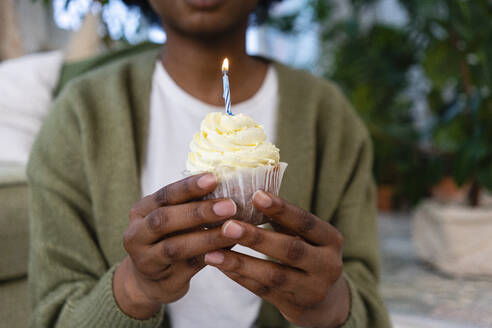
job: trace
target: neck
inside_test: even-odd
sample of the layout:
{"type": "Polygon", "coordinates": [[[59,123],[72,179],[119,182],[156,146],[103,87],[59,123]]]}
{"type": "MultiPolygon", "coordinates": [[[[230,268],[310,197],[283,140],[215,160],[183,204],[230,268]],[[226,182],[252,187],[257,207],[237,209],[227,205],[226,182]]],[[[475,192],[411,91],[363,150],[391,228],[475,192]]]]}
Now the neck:
{"type": "Polygon", "coordinates": [[[261,85],[265,75],[267,65],[262,61],[246,54],[246,24],[235,30],[218,37],[210,38],[202,38],[192,37],[175,32],[170,28],[164,25],[167,35],[167,40],[164,46],[161,60],[167,72],[180,87],[193,96],[207,103],[220,106],[224,104],[222,97],[222,75],[221,68],[223,59],[227,57],[230,63],[230,73],[231,99],[233,104],[243,101],[253,96],[261,85]]]}

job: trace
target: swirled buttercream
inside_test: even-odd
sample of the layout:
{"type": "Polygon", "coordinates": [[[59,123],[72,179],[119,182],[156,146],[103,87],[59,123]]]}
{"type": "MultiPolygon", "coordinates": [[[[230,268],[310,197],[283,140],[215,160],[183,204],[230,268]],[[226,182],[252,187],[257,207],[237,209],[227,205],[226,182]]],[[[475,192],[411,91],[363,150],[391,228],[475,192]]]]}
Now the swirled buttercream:
{"type": "Polygon", "coordinates": [[[266,142],[266,135],[262,126],[257,124],[251,117],[243,114],[239,114],[231,116],[218,112],[214,112],[207,115],[201,124],[201,130],[195,134],[190,144],[191,151],[188,156],[187,165],[188,172],[214,172],[216,167],[245,168],[249,168],[269,165],[273,165],[279,162],[279,149],[275,147],[272,143],[266,142]]]}

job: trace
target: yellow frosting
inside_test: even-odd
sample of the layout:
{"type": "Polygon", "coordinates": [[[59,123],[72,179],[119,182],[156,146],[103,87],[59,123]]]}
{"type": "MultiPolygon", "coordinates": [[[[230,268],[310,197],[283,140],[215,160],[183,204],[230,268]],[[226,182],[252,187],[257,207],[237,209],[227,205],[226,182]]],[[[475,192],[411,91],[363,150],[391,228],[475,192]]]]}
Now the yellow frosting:
{"type": "Polygon", "coordinates": [[[218,112],[214,112],[207,115],[201,124],[201,131],[195,134],[190,144],[191,151],[189,154],[187,164],[187,170],[191,172],[213,172],[216,167],[248,168],[275,164],[279,162],[279,149],[275,147],[272,143],[266,142],[266,135],[262,126],[258,125],[251,117],[243,114],[238,114],[231,116],[218,112]]]}

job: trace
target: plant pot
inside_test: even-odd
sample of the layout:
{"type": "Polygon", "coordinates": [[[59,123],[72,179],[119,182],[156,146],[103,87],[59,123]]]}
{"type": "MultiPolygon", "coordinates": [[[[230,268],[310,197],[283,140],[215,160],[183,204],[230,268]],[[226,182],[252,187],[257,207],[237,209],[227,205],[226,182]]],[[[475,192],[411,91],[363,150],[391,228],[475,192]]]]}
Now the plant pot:
{"type": "Polygon", "coordinates": [[[415,213],[413,229],[413,238],[418,256],[438,269],[453,276],[492,276],[492,261],[490,260],[492,252],[492,207],[480,207],[474,208],[458,204],[445,204],[432,200],[428,200],[419,205],[415,213]]]}
{"type": "Polygon", "coordinates": [[[438,184],[431,188],[431,192],[432,198],[437,200],[441,202],[462,202],[466,201],[466,197],[469,190],[469,184],[463,187],[458,187],[453,178],[448,176],[445,176],[440,180],[438,184]]]}
{"type": "Polygon", "coordinates": [[[383,212],[388,212],[392,210],[393,206],[394,186],[390,185],[379,185],[377,190],[378,194],[378,209],[383,212]]]}

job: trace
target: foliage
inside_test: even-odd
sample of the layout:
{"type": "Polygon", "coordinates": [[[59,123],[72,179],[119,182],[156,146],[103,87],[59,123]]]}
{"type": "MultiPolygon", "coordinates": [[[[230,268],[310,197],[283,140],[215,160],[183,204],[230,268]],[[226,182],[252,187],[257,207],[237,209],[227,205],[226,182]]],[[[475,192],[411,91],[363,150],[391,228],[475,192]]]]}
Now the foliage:
{"type": "Polygon", "coordinates": [[[331,45],[332,51],[320,55],[325,56],[330,55],[334,56],[332,67],[325,69],[324,75],[340,84],[368,127],[373,139],[375,152],[374,173],[378,184],[389,184],[395,187],[394,201],[399,205],[414,203],[427,194],[430,186],[437,181],[435,159],[425,155],[421,152],[419,131],[415,128],[411,110],[414,104],[407,92],[410,84],[409,71],[418,64],[418,44],[411,36],[408,29],[374,22],[368,26],[362,26],[362,15],[378,1],[352,0],[352,15],[331,25],[323,23],[322,43],[331,45]]]}
{"type": "Polygon", "coordinates": [[[334,70],[324,74],[341,85],[366,123],[373,138],[375,149],[374,173],[379,184],[391,184],[395,186],[395,200],[414,202],[425,193],[433,179],[427,176],[423,183],[416,183],[415,175],[416,169],[425,174],[427,167],[427,159],[420,153],[418,132],[414,126],[411,111],[412,101],[405,93],[409,84],[408,71],[417,63],[416,46],[404,31],[394,27],[376,24],[364,30],[354,22],[338,27],[336,34],[342,34],[343,38],[337,37],[338,40],[343,39],[335,47],[334,70]]]}
{"type": "MultiPolygon", "coordinates": [[[[333,8],[334,1],[318,0],[306,0],[314,10],[313,18],[321,28],[322,49],[320,63],[332,63],[324,66],[323,75],[340,84],[366,123],[374,140],[375,150],[375,176],[379,184],[393,184],[396,188],[396,200],[413,203],[426,196],[431,186],[444,176],[451,175],[460,184],[470,183],[472,187],[469,199],[471,205],[477,205],[479,189],[484,187],[492,191],[492,111],[492,44],[489,39],[492,34],[492,1],[486,0],[397,0],[409,16],[408,24],[398,27],[385,25],[376,21],[364,24],[364,14],[377,4],[378,0],[350,0],[351,14],[341,19],[335,16],[333,8]],[[432,123],[427,130],[418,130],[414,127],[412,113],[416,100],[409,97],[408,92],[412,82],[408,77],[410,71],[421,68],[430,86],[426,97],[432,116],[432,123]],[[421,139],[428,138],[429,145],[424,147],[421,139]],[[318,6],[323,6],[322,15],[318,14],[318,6]]],[[[277,25],[286,31],[295,25],[296,15],[290,15],[283,24],[277,25]]]]}
{"type": "Polygon", "coordinates": [[[448,155],[452,161],[451,172],[458,184],[471,183],[470,205],[477,205],[479,189],[484,187],[492,191],[492,129],[492,45],[489,40],[492,33],[492,2],[485,0],[464,1],[448,0],[431,1],[417,0],[400,0],[414,18],[408,26],[419,41],[422,55],[421,63],[425,70],[428,79],[432,82],[428,97],[428,101],[435,116],[435,123],[431,131],[435,148],[440,152],[448,155]]]}
{"type": "Polygon", "coordinates": [[[407,12],[410,21],[404,26],[395,28],[376,24],[360,29],[361,13],[376,2],[372,0],[351,0],[353,11],[352,16],[334,25],[324,24],[323,42],[335,44],[334,69],[324,74],[340,83],[369,126],[376,147],[375,174],[380,183],[394,183],[397,188],[397,196],[413,202],[426,195],[429,187],[444,176],[451,175],[460,184],[471,183],[469,199],[470,205],[477,205],[479,190],[484,187],[492,191],[492,55],[492,44],[489,39],[492,34],[492,2],[487,0],[398,0],[407,12]],[[405,97],[405,90],[409,88],[408,71],[421,67],[430,86],[426,95],[433,122],[427,131],[417,131],[412,128],[411,110],[415,105],[415,100],[405,97]],[[423,147],[420,138],[430,136],[430,147],[423,147]]]}

